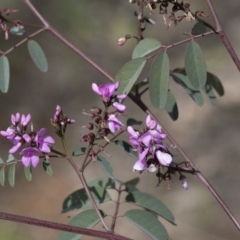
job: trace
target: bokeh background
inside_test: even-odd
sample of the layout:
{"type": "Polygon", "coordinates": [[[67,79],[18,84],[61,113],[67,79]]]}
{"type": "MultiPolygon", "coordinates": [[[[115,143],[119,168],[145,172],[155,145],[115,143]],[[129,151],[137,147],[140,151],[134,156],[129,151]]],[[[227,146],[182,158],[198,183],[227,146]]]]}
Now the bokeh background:
{"type": "MultiPolygon", "coordinates": [[[[203,49],[208,71],[213,72],[221,79],[225,89],[225,95],[218,99],[217,106],[213,107],[206,96],[204,107],[198,107],[180,87],[171,82],[170,86],[176,96],[180,113],[178,121],[173,122],[164,110],[152,109],[161,122],[193,160],[216,189],[240,221],[240,192],[239,188],[240,152],[239,144],[240,140],[240,75],[220,40],[214,35],[197,40],[203,49]]],[[[101,101],[91,90],[91,82],[103,83],[107,80],[49,33],[45,32],[35,38],[45,51],[49,64],[49,71],[44,75],[35,66],[29,56],[26,45],[21,46],[8,55],[11,69],[11,82],[8,94],[0,94],[0,129],[5,129],[10,125],[10,113],[31,113],[35,129],[46,127],[49,134],[55,135],[49,121],[58,103],[69,116],[77,121],[68,131],[68,142],[72,149],[78,148],[82,127],[89,119],[81,114],[82,109],[88,109],[93,106],[101,106],[101,101]]],[[[133,14],[137,5],[129,4],[127,0],[99,0],[41,1],[33,0],[32,2],[46,19],[64,36],[113,76],[131,56],[136,41],[130,40],[123,47],[117,46],[117,39],[127,34],[137,34],[137,21],[133,14]]],[[[177,177],[172,185],[172,189],[168,191],[166,183],[156,188],[157,178],[153,175],[140,174],[131,171],[134,160],[114,146],[106,149],[113,156],[110,160],[116,177],[126,181],[138,176],[142,179],[138,186],[141,190],[157,197],[171,209],[176,219],[177,226],[172,226],[164,220],[161,221],[167,228],[172,239],[185,240],[185,239],[206,240],[240,239],[240,235],[215,200],[195,176],[188,176],[187,180],[190,186],[190,192],[183,191],[177,177]]],[[[73,170],[66,161],[52,158],[51,162],[55,177],[46,176],[41,166],[34,170],[32,183],[25,179],[21,163],[17,168],[16,185],[13,189],[8,184],[0,189],[0,211],[18,214],[67,224],[69,217],[75,216],[79,211],[64,214],[60,214],[63,200],[67,195],[81,187],[79,180],[73,170]]],[[[223,27],[238,55],[240,56],[239,14],[240,4],[239,0],[223,1],[213,1],[223,27]]],[[[57,239],[59,232],[57,231],[4,221],[0,221],[0,240],[43,240],[57,239]]],[[[167,31],[157,11],[151,17],[158,23],[154,26],[149,26],[143,35],[157,38],[162,44],[167,45],[185,38],[182,32],[189,32],[194,23],[183,22],[167,31]]],[[[11,16],[26,23],[41,24],[22,1],[12,0],[1,0],[0,8],[19,9],[19,12],[11,16]]],[[[119,218],[116,230],[120,233],[135,239],[149,239],[146,235],[129,223],[119,218]]],[[[168,51],[172,68],[183,67],[185,44],[168,51]]],[[[144,121],[145,116],[131,101],[127,100],[128,111],[124,121],[131,116],[144,121]]],[[[86,170],[86,177],[89,181],[105,175],[97,164],[93,164],[86,170]]],[[[21,37],[13,36],[6,42],[3,32],[0,36],[0,47],[2,52],[20,41],[21,37]]],[[[1,137],[0,157],[6,159],[11,144],[1,137]]],[[[192,11],[202,10],[209,14],[204,1],[191,0],[192,11]]],[[[114,203],[104,203],[101,208],[109,213],[114,210],[114,203]]],[[[143,98],[147,105],[151,107],[148,94],[144,94],[143,98]]],[[[123,204],[120,213],[133,206],[123,204]]],[[[34,29],[27,28],[25,33],[30,34],[34,29]]],[[[148,70],[142,73],[142,78],[147,77],[148,70]]],[[[62,149],[58,140],[55,147],[62,149]]],[[[110,192],[114,198],[114,192],[110,192]]],[[[100,225],[95,229],[101,229],[100,225]]]]}

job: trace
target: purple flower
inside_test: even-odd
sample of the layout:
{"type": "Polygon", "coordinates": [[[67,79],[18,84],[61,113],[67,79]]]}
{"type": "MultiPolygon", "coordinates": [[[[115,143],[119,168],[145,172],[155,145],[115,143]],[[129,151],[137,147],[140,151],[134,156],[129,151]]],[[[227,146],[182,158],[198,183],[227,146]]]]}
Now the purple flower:
{"type": "Polygon", "coordinates": [[[22,162],[25,167],[29,167],[27,166],[32,165],[34,168],[37,167],[37,166],[39,162],[39,155],[40,153],[38,149],[30,147],[23,149],[20,154],[23,155],[22,158],[22,162]]]}
{"type": "Polygon", "coordinates": [[[144,151],[140,153],[139,151],[139,157],[137,161],[134,165],[133,167],[133,171],[137,170],[138,171],[142,171],[146,169],[147,167],[147,163],[146,156],[148,152],[148,149],[145,149],[144,151]]]}
{"type": "Polygon", "coordinates": [[[113,105],[113,107],[117,109],[117,111],[121,112],[121,113],[125,111],[126,110],[126,106],[117,102],[115,102],[111,105],[113,105]]]}
{"type": "Polygon", "coordinates": [[[43,137],[44,133],[45,135],[46,130],[47,129],[44,128],[40,129],[37,133],[37,134],[35,138],[36,143],[40,150],[45,153],[49,153],[51,150],[50,151],[50,146],[55,143],[54,139],[50,136],[43,137]]]}
{"type": "Polygon", "coordinates": [[[139,136],[140,136],[139,132],[135,131],[130,125],[129,127],[128,125],[127,130],[130,136],[129,139],[129,141],[133,146],[138,147],[140,146],[139,136]]]}
{"type": "Polygon", "coordinates": [[[6,131],[0,131],[0,134],[10,140],[14,138],[16,136],[15,131],[12,127],[8,127],[6,131]]]}
{"type": "Polygon", "coordinates": [[[114,133],[116,131],[120,130],[122,126],[125,126],[121,123],[122,122],[118,120],[114,114],[110,114],[108,117],[108,126],[111,132],[114,133]]]}
{"type": "Polygon", "coordinates": [[[119,85],[119,81],[115,82],[117,83],[110,83],[102,85],[99,86],[95,83],[92,84],[92,90],[99,95],[103,97],[102,98],[104,102],[108,102],[114,94],[117,89],[118,89],[119,85]]]}
{"type": "Polygon", "coordinates": [[[26,117],[23,113],[21,120],[21,125],[24,126],[24,127],[28,125],[31,120],[31,116],[29,113],[26,117]]]}
{"type": "Polygon", "coordinates": [[[11,116],[11,120],[12,124],[16,126],[19,122],[20,120],[20,113],[16,113],[16,115],[12,114],[11,116]]]}
{"type": "Polygon", "coordinates": [[[160,164],[164,166],[169,166],[171,164],[172,160],[172,156],[170,154],[162,152],[159,150],[156,151],[156,156],[160,164]]]}

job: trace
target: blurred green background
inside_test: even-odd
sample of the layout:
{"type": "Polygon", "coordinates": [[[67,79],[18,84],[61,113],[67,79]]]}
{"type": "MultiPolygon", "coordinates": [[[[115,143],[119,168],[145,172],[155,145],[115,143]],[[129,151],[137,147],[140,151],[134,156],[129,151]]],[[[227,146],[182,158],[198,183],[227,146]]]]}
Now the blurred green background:
{"type": "MultiPolygon", "coordinates": [[[[225,96],[219,99],[217,106],[213,107],[206,97],[204,107],[198,107],[183,90],[171,82],[170,86],[176,97],[179,106],[180,116],[178,121],[173,122],[164,110],[152,109],[163,125],[172,135],[210,181],[240,221],[239,203],[240,199],[239,183],[240,155],[239,145],[240,135],[240,75],[219,39],[215,36],[210,36],[197,40],[203,50],[208,70],[214,73],[221,79],[225,89],[225,96]]],[[[93,106],[101,106],[100,100],[91,90],[91,82],[102,83],[107,81],[95,70],[48,32],[45,32],[35,38],[45,51],[49,64],[49,71],[44,75],[35,66],[29,56],[26,45],[21,46],[8,55],[11,69],[11,82],[8,94],[0,94],[0,129],[5,129],[9,126],[11,113],[31,113],[35,129],[47,126],[49,134],[54,135],[49,120],[53,115],[56,105],[60,105],[70,118],[76,119],[76,124],[68,128],[68,142],[72,149],[78,148],[82,127],[89,119],[81,114],[82,109],[88,109],[93,106]]],[[[117,46],[117,39],[127,34],[137,34],[137,21],[133,14],[137,5],[129,4],[127,0],[101,0],[39,1],[31,1],[46,19],[64,36],[113,76],[131,56],[136,41],[130,40],[122,47],[117,46]]],[[[141,181],[138,187],[143,191],[154,195],[166,204],[175,215],[177,226],[172,226],[164,220],[161,221],[167,228],[172,239],[185,240],[208,240],[239,239],[239,233],[211,195],[195,176],[188,176],[187,180],[190,186],[189,193],[183,190],[178,179],[173,182],[171,190],[167,190],[167,186],[164,182],[160,187],[156,187],[157,180],[154,174],[139,174],[132,171],[134,160],[113,145],[106,150],[113,156],[110,160],[116,177],[125,180],[139,176],[141,181]]],[[[13,189],[7,185],[0,188],[0,211],[18,214],[57,222],[66,223],[80,211],[75,211],[65,214],[60,214],[63,200],[67,195],[81,187],[79,180],[67,162],[63,160],[52,159],[51,163],[54,171],[54,177],[48,177],[39,166],[33,173],[33,180],[30,184],[25,178],[21,164],[17,167],[16,185],[13,189]]],[[[238,55],[240,56],[239,14],[240,4],[239,0],[224,1],[214,0],[214,4],[222,25],[238,55]]],[[[21,224],[0,221],[0,240],[40,240],[57,239],[58,231],[21,224]]],[[[194,23],[184,21],[176,27],[166,30],[161,17],[157,10],[151,17],[158,23],[154,26],[149,26],[143,35],[156,38],[165,46],[185,38],[182,32],[189,32],[194,23]]],[[[10,15],[26,23],[40,24],[36,18],[22,1],[12,0],[1,0],[0,8],[20,9],[18,13],[10,15]]],[[[149,239],[146,235],[123,219],[118,219],[116,231],[135,239],[149,239]]],[[[172,68],[183,67],[185,44],[168,51],[172,68]]],[[[127,116],[122,118],[124,121],[131,116],[144,121],[145,115],[127,99],[127,116]]],[[[97,164],[92,164],[86,171],[87,180],[89,181],[105,175],[97,164]]],[[[4,51],[18,42],[22,37],[12,36],[5,42],[3,32],[0,36],[0,49],[4,51]]],[[[6,160],[11,144],[1,137],[0,156],[6,160]]],[[[190,1],[193,11],[202,10],[209,14],[204,1],[190,1]]],[[[107,203],[100,206],[110,214],[114,211],[115,203],[107,203]]],[[[131,208],[130,204],[122,204],[120,214],[131,208]]],[[[143,98],[147,105],[151,106],[147,93],[143,98]]],[[[25,33],[30,34],[34,29],[27,28],[25,33]]],[[[56,141],[55,147],[60,150],[60,142],[56,141]]],[[[148,74],[145,70],[143,77],[148,74]]],[[[101,229],[100,225],[95,229],[101,229]]]]}

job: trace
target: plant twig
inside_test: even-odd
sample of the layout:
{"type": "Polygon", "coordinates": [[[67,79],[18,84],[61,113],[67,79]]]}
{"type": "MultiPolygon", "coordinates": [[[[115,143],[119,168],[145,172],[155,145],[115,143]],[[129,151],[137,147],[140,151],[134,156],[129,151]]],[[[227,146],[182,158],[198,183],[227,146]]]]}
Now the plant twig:
{"type": "Polygon", "coordinates": [[[111,233],[105,232],[89,229],[62,224],[43,220],[32,218],[17,215],[8,213],[0,212],[0,219],[5,220],[17,222],[47,228],[63,231],[65,231],[80,234],[100,238],[112,240],[130,240],[129,238],[111,233]]]}
{"type": "Polygon", "coordinates": [[[63,136],[61,139],[63,147],[65,151],[65,153],[67,157],[68,162],[69,162],[77,174],[82,184],[85,189],[89,199],[93,207],[102,223],[104,228],[109,232],[111,232],[110,231],[105,222],[103,218],[93,197],[91,192],[90,191],[83,174],[83,172],[80,172],[77,165],[76,164],[70,155],[69,156],[67,145],[65,140],[63,136]]]}
{"type": "Polygon", "coordinates": [[[219,36],[222,41],[222,42],[225,46],[231,57],[239,71],[240,71],[240,61],[236,53],[228,39],[225,33],[222,28],[217,15],[215,11],[214,7],[211,1],[212,0],[206,0],[206,3],[210,11],[217,30],[219,36]]]}
{"type": "Polygon", "coordinates": [[[1,53],[3,54],[1,55],[6,55],[8,54],[15,49],[27,41],[31,38],[37,35],[46,30],[46,28],[42,28],[40,29],[28,36],[18,43],[6,51],[1,53]]]}
{"type": "Polygon", "coordinates": [[[116,206],[114,214],[112,217],[113,217],[111,225],[111,229],[114,231],[115,226],[117,218],[118,210],[119,212],[120,201],[122,190],[121,191],[122,184],[120,184],[119,189],[116,189],[118,194],[117,200],[116,202],[116,206]]]}

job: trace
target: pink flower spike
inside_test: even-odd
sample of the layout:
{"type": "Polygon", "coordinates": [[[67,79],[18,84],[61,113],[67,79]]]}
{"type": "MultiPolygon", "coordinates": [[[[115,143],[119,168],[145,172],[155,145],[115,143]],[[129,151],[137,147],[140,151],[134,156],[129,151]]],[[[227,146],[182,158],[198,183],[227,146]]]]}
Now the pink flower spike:
{"type": "Polygon", "coordinates": [[[115,108],[120,112],[124,112],[126,110],[126,106],[117,102],[114,102],[113,105],[114,109],[115,108]]]}
{"type": "Polygon", "coordinates": [[[37,167],[37,166],[39,162],[39,153],[40,153],[38,149],[30,147],[23,149],[20,154],[23,155],[22,158],[22,162],[25,167],[29,167],[27,166],[32,165],[34,168],[37,167]]]}
{"type": "Polygon", "coordinates": [[[159,150],[157,150],[156,153],[157,158],[160,164],[164,166],[169,166],[171,164],[172,160],[172,156],[170,154],[162,152],[159,150]]]}

